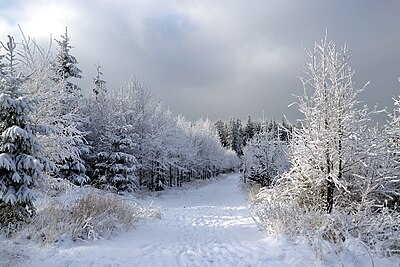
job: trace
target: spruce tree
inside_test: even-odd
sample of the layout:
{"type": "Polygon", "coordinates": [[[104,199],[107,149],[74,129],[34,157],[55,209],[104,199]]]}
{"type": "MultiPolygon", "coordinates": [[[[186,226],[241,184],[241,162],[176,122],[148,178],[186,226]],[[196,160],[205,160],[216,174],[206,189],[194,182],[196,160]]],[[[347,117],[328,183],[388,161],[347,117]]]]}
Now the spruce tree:
{"type": "Polygon", "coordinates": [[[220,141],[223,147],[227,147],[228,146],[227,133],[227,128],[225,123],[221,120],[217,120],[214,124],[214,126],[218,135],[220,139],[220,141]]]}
{"type": "Polygon", "coordinates": [[[124,104],[119,100],[107,94],[106,83],[103,79],[100,65],[96,65],[96,75],[93,79],[93,96],[90,100],[86,111],[89,116],[89,122],[87,126],[88,133],[87,138],[91,149],[87,156],[87,160],[90,164],[91,173],[92,179],[91,183],[97,187],[118,192],[131,191],[135,191],[138,186],[136,172],[137,160],[131,153],[135,144],[132,138],[135,137],[134,128],[127,120],[124,104]]]}
{"type": "Polygon", "coordinates": [[[252,139],[255,133],[254,127],[254,123],[251,120],[250,114],[248,117],[247,123],[243,131],[244,132],[243,141],[243,146],[245,146],[248,141],[252,139]]]}
{"type": "Polygon", "coordinates": [[[239,157],[243,154],[242,149],[242,141],[243,135],[241,123],[239,119],[231,118],[229,121],[227,132],[227,136],[228,148],[236,152],[239,157]]]}
{"type": "Polygon", "coordinates": [[[104,96],[107,91],[106,87],[106,83],[102,78],[103,74],[101,71],[101,67],[98,63],[95,67],[96,67],[96,75],[93,79],[93,85],[94,83],[93,92],[95,95],[95,99],[98,100],[104,99],[104,96]]]}
{"type": "Polygon", "coordinates": [[[128,192],[135,191],[138,187],[138,180],[136,174],[136,168],[137,162],[135,157],[128,152],[133,148],[134,143],[131,139],[133,135],[133,127],[130,125],[119,126],[109,133],[112,134],[110,151],[99,152],[97,156],[98,161],[95,166],[94,174],[94,184],[101,188],[114,190],[117,192],[122,192],[126,191],[128,192]]]}
{"type": "Polygon", "coordinates": [[[7,44],[1,43],[3,47],[7,52],[6,57],[7,63],[0,72],[0,131],[1,135],[0,140],[0,225],[9,227],[16,222],[20,221],[24,221],[34,214],[35,210],[33,202],[35,198],[33,190],[43,178],[43,173],[44,161],[37,156],[41,148],[36,138],[35,134],[40,133],[45,134],[49,128],[33,124],[29,114],[33,111],[35,102],[29,98],[23,90],[26,79],[23,75],[17,74],[16,63],[16,45],[12,36],[8,36],[8,40],[7,44]]]}
{"type": "Polygon", "coordinates": [[[83,158],[85,153],[89,151],[88,147],[83,137],[85,134],[83,130],[83,125],[85,121],[84,117],[81,113],[81,107],[80,107],[82,99],[81,90],[78,86],[71,81],[72,78],[82,78],[81,71],[76,65],[78,63],[75,57],[69,53],[72,47],[70,44],[70,38],[66,27],[65,35],[61,35],[61,40],[56,40],[59,47],[58,49],[58,53],[53,66],[56,75],[54,79],[59,86],[63,87],[64,91],[61,93],[63,97],[59,111],[61,116],[67,116],[70,120],[61,122],[62,126],[63,134],[70,137],[69,146],[74,147],[73,149],[77,151],[74,156],[67,157],[58,162],[57,163],[59,170],[59,175],[63,178],[67,179],[76,184],[81,185],[88,182],[89,178],[86,174],[86,167],[83,158]],[[68,114],[73,114],[73,116],[68,116],[68,114]]]}
{"type": "Polygon", "coordinates": [[[80,91],[81,89],[70,81],[70,78],[76,78],[80,79],[82,78],[81,74],[81,70],[76,66],[78,63],[77,59],[72,55],[70,54],[70,50],[72,47],[70,44],[70,38],[68,34],[67,26],[65,30],[65,35],[61,35],[61,40],[56,40],[59,47],[57,56],[55,61],[54,68],[57,75],[57,81],[66,81],[66,91],[76,96],[80,95],[80,91]]]}
{"type": "Polygon", "coordinates": [[[238,117],[236,120],[236,132],[237,136],[235,139],[235,146],[234,144],[235,150],[239,156],[242,156],[243,154],[242,148],[244,135],[243,132],[242,124],[240,119],[238,117]]]}

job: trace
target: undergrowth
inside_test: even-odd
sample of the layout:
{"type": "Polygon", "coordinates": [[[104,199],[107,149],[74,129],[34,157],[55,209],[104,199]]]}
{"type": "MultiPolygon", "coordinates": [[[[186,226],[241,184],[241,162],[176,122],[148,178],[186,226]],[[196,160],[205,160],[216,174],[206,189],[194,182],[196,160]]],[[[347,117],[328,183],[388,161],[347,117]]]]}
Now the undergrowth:
{"type": "Polygon", "coordinates": [[[274,189],[263,188],[256,194],[257,188],[252,188],[248,193],[252,208],[252,213],[253,217],[263,231],[270,235],[276,236],[283,234],[290,237],[297,242],[306,242],[311,248],[314,253],[316,258],[322,260],[328,255],[338,255],[344,251],[352,251],[352,253],[359,255],[369,255],[373,266],[373,255],[388,257],[394,256],[398,257],[400,253],[400,214],[394,210],[385,208],[376,209],[374,212],[362,207],[358,209],[341,207],[333,210],[333,212],[329,214],[314,207],[308,207],[300,206],[294,201],[287,200],[285,201],[279,198],[279,193],[274,189]]]}
{"type": "Polygon", "coordinates": [[[122,231],[126,231],[133,227],[138,220],[146,218],[156,218],[160,216],[159,210],[154,208],[145,208],[137,204],[132,204],[126,200],[122,200],[120,196],[112,194],[103,195],[91,193],[78,199],[75,203],[69,204],[65,204],[57,200],[53,200],[45,204],[37,213],[32,222],[26,229],[29,234],[28,238],[41,241],[46,244],[52,244],[67,240],[71,240],[75,241],[80,240],[88,240],[107,239],[122,231]]]}

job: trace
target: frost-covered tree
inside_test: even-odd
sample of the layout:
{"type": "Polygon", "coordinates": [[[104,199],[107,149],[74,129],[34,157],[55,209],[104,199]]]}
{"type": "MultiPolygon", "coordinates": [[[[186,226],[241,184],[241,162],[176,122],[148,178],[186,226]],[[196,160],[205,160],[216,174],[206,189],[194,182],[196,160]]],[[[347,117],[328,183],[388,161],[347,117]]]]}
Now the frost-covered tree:
{"type": "Polygon", "coordinates": [[[377,141],[372,133],[370,119],[370,112],[365,108],[359,108],[358,95],[362,90],[354,89],[352,78],[354,73],[348,65],[348,52],[347,47],[338,50],[333,42],[324,38],[320,44],[315,44],[314,50],[308,52],[311,61],[307,66],[307,78],[302,79],[304,90],[304,95],[298,99],[299,111],[304,115],[299,128],[294,131],[291,147],[292,154],[291,159],[292,167],[290,171],[286,173],[280,181],[288,187],[289,195],[303,205],[311,205],[325,210],[330,214],[335,205],[343,206],[362,201],[366,187],[379,177],[380,173],[373,170],[375,162],[371,162],[370,156],[380,153],[372,149],[381,147],[373,143],[377,141]]]}
{"type": "Polygon", "coordinates": [[[250,116],[248,116],[248,118],[246,126],[244,127],[243,134],[243,146],[245,146],[248,141],[252,139],[255,134],[254,123],[252,121],[250,116]]]}
{"type": "Polygon", "coordinates": [[[239,157],[243,154],[242,149],[243,138],[243,134],[241,122],[239,119],[231,118],[229,121],[227,128],[227,136],[228,148],[236,152],[239,157]]]}
{"type": "Polygon", "coordinates": [[[118,192],[131,192],[137,190],[138,186],[137,182],[136,169],[137,162],[135,157],[131,154],[129,152],[134,145],[132,138],[133,127],[130,125],[126,125],[115,128],[110,134],[114,135],[110,139],[111,144],[110,151],[104,151],[97,154],[97,160],[93,174],[93,183],[97,186],[101,188],[114,190],[118,192]]]}
{"type": "Polygon", "coordinates": [[[150,90],[145,87],[146,86],[135,79],[128,83],[127,87],[122,89],[118,92],[118,96],[123,106],[126,117],[126,123],[133,126],[135,135],[134,138],[135,146],[132,151],[132,152],[136,157],[139,164],[138,173],[140,184],[152,188],[156,187],[153,181],[158,180],[156,172],[157,166],[158,151],[162,148],[160,147],[161,139],[161,132],[163,129],[163,123],[165,122],[163,112],[162,102],[154,98],[151,94],[150,90]]]}
{"type": "Polygon", "coordinates": [[[24,221],[34,214],[35,209],[33,202],[35,198],[32,190],[43,178],[43,170],[45,161],[37,156],[41,149],[35,134],[46,134],[48,130],[46,126],[35,125],[32,121],[30,115],[34,109],[35,103],[24,91],[24,84],[27,78],[17,72],[16,63],[16,45],[12,36],[8,36],[8,43],[0,43],[6,51],[6,63],[0,72],[0,131],[1,135],[0,144],[0,223],[2,227],[6,227],[17,221],[24,221]]]}
{"type": "Polygon", "coordinates": [[[90,147],[90,152],[86,154],[85,160],[88,162],[89,167],[88,172],[91,177],[91,184],[102,189],[117,191],[118,193],[135,191],[138,187],[137,177],[136,173],[137,163],[136,158],[131,154],[135,145],[134,139],[136,136],[134,127],[130,124],[131,114],[127,105],[130,105],[125,100],[114,93],[108,95],[99,65],[96,65],[96,75],[93,79],[93,95],[86,99],[87,104],[85,108],[85,113],[88,117],[88,121],[85,125],[85,128],[88,133],[86,139],[90,147]]]}
{"type": "Polygon", "coordinates": [[[290,138],[291,138],[292,126],[290,122],[284,117],[282,119],[282,123],[280,126],[279,135],[279,139],[282,141],[289,142],[290,138]]]}
{"type": "Polygon", "coordinates": [[[54,70],[57,75],[56,79],[57,81],[61,80],[66,82],[65,89],[70,93],[79,97],[81,89],[70,81],[70,78],[75,78],[82,79],[81,70],[77,66],[78,61],[74,56],[70,54],[70,50],[72,47],[70,44],[70,38],[68,35],[67,26],[65,30],[65,35],[61,35],[61,40],[56,40],[58,47],[58,53],[55,60],[54,65],[54,70]]]}
{"type": "Polygon", "coordinates": [[[400,216],[396,211],[387,209],[387,201],[392,198],[394,178],[387,174],[388,158],[385,138],[370,118],[377,112],[368,110],[357,98],[363,89],[355,89],[353,82],[353,70],[347,65],[349,60],[347,46],[337,49],[334,43],[325,37],[320,43],[316,43],[313,50],[307,52],[310,60],[306,68],[307,77],[302,79],[304,94],[298,100],[299,111],[305,116],[293,130],[289,145],[291,168],[277,179],[274,188],[261,188],[257,201],[261,203],[257,212],[262,224],[272,229],[284,232],[292,236],[306,238],[320,250],[322,244],[329,252],[351,246],[353,242],[362,243],[367,247],[387,255],[398,252],[399,242],[398,234],[400,216]]]}
{"type": "MultiPolygon", "coordinates": [[[[97,154],[110,150],[110,144],[111,132],[115,130],[113,118],[117,121],[116,115],[120,106],[118,100],[111,95],[107,94],[107,90],[105,86],[106,82],[102,78],[103,74],[100,70],[99,65],[96,65],[96,74],[93,78],[93,93],[86,97],[86,104],[82,111],[89,118],[85,123],[85,129],[88,134],[85,137],[90,147],[90,152],[85,155],[85,158],[93,168],[96,163],[97,159],[97,154]]],[[[94,170],[87,170],[90,173],[94,170]]]]}
{"type": "Polygon", "coordinates": [[[228,143],[227,128],[226,124],[221,120],[217,120],[214,124],[214,126],[219,137],[221,142],[222,146],[227,147],[228,147],[228,143]]]}
{"type": "Polygon", "coordinates": [[[275,179],[285,171],[288,170],[289,166],[287,144],[279,139],[274,139],[271,132],[265,131],[255,135],[253,138],[249,140],[243,151],[243,163],[244,173],[243,171],[244,178],[258,183],[262,186],[271,186],[275,179]]]}
{"type": "Polygon", "coordinates": [[[180,186],[183,182],[198,178],[209,178],[236,164],[228,155],[229,163],[223,159],[226,151],[222,146],[210,122],[199,121],[194,123],[188,122],[182,117],[175,117],[169,110],[164,107],[163,102],[152,96],[150,91],[141,83],[136,80],[132,80],[127,87],[117,91],[116,96],[120,101],[126,125],[131,125],[133,130],[130,135],[134,144],[135,144],[129,152],[137,158],[137,173],[140,185],[145,186],[152,190],[161,190],[166,186],[180,186]]]}
{"type": "MultiPolygon", "coordinates": [[[[67,161],[74,162],[81,162],[81,154],[80,147],[83,143],[84,133],[77,127],[82,123],[77,123],[77,118],[82,118],[81,112],[78,105],[76,105],[76,98],[71,95],[66,89],[66,83],[54,72],[54,58],[51,52],[51,44],[45,49],[39,46],[34,40],[27,38],[23,35],[22,45],[18,51],[19,56],[20,68],[23,72],[29,75],[29,79],[24,83],[24,86],[31,96],[38,100],[36,108],[32,114],[32,118],[35,123],[49,125],[53,131],[48,135],[39,135],[38,138],[43,147],[41,155],[57,163],[52,169],[50,175],[54,177],[65,176],[60,174],[59,170],[67,161]]],[[[78,184],[87,182],[87,177],[79,175],[74,182],[78,184]]]]}
{"type": "Polygon", "coordinates": [[[58,47],[58,53],[52,67],[56,74],[53,78],[57,85],[61,89],[60,96],[60,106],[56,109],[57,115],[60,120],[55,122],[56,126],[60,129],[59,134],[67,140],[67,146],[74,153],[67,156],[63,155],[57,163],[60,177],[67,179],[76,184],[80,185],[88,182],[89,178],[87,177],[85,163],[82,158],[89,150],[84,138],[86,134],[83,130],[83,126],[85,122],[85,118],[82,114],[82,100],[81,89],[70,80],[73,78],[82,78],[81,71],[76,65],[78,63],[75,57],[70,54],[71,44],[66,27],[65,35],[61,35],[61,40],[56,40],[58,47]]]}
{"type": "Polygon", "coordinates": [[[387,145],[389,153],[389,164],[388,168],[389,172],[388,174],[393,178],[391,187],[392,191],[390,194],[392,198],[388,201],[390,206],[400,208],[400,96],[397,96],[397,98],[394,98],[394,109],[393,113],[389,114],[391,119],[386,128],[387,141],[387,145]]]}
{"type": "Polygon", "coordinates": [[[213,126],[209,120],[200,119],[190,126],[189,130],[192,141],[197,149],[197,154],[195,160],[194,167],[198,177],[205,179],[214,176],[223,171],[232,171],[240,164],[237,156],[232,157],[230,152],[221,146],[218,135],[214,132],[213,126]],[[227,162],[231,162],[234,164],[227,164],[227,162]],[[226,158],[229,161],[225,161],[226,158]]]}
{"type": "Polygon", "coordinates": [[[94,83],[93,92],[95,95],[96,101],[98,98],[100,99],[104,98],[104,96],[107,91],[106,87],[106,83],[102,78],[103,74],[101,71],[101,67],[98,63],[96,66],[96,75],[93,79],[93,85],[94,83]]]}

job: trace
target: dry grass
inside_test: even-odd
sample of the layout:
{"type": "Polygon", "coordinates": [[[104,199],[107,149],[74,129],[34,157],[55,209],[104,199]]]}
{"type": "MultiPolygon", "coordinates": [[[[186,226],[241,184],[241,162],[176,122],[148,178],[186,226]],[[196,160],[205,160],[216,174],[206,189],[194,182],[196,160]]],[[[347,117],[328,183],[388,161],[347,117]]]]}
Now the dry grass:
{"type": "Polygon", "coordinates": [[[55,200],[49,202],[42,207],[37,213],[31,224],[26,228],[29,233],[27,238],[38,239],[47,244],[52,244],[68,240],[95,240],[104,238],[106,239],[117,234],[119,232],[129,230],[139,219],[160,217],[160,211],[154,208],[150,209],[141,207],[137,204],[131,204],[130,202],[123,200],[120,196],[112,194],[103,195],[90,193],[78,199],[74,204],[67,205],[55,200]]]}
{"type": "Polygon", "coordinates": [[[0,253],[0,266],[9,267],[19,266],[23,266],[23,263],[29,259],[29,256],[28,256],[26,251],[19,245],[13,244],[10,243],[12,242],[1,242],[0,253]]]}
{"type": "Polygon", "coordinates": [[[373,212],[367,209],[359,209],[357,212],[353,207],[344,208],[336,207],[330,215],[317,207],[301,206],[294,201],[287,200],[285,201],[279,198],[279,192],[275,189],[262,189],[253,203],[252,212],[256,220],[262,229],[272,235],[284,234],[297,240],[302,239],[312,246],[316,256],[320,257],[327,254],[335,254],[343,250],[357,247],[362,253],[370,255],[371,253],[383,256],[392,256],[400,253],[399,225],[400,215],[396,211],[385,209],[373,212]]]}
{"type": "Polygon", "coordinates": [[[247,183],[242,185],[247,194],[247,200],[250,205],[253,205],[257,201],[257,197],[259,192],[261,188],[261,185],[256,183],[247,183]]]}
{"type": "MultiPolygon", "coordinates": [[[[0,232],[0,266],[23,266],[29,259],[30,250],[35,247],[38,243],[50,246],[64,242],[82,241],[86,242],[92,240],[109,238],[121,232],[134,227],[137,221],[150,218],[161,218],[161,214],[159,209],[154,207],[143,207],[131,200],[124,200],[122,196],[94,190],[86,193],[78,199],[63,201],[55,197],[51,197],[50,200],[43,198],[41,206],[37,211],[36,215],[28,222],[11,226],[12,233],[4,227],[0,232]]],[[[55,191],[59,191],[58,187],[55,191]]]]}

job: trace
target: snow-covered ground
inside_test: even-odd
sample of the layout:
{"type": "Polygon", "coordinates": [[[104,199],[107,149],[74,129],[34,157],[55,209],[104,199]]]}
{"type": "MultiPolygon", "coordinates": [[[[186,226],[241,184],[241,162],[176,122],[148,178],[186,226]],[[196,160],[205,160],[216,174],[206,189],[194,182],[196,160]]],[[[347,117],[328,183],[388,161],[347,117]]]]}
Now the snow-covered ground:
{"type": "MultiPolygon", "coordinates": [[[[247,205],[245,192],[239,186],[240,174],[234,174],[218,178],[200,186],[172,189],[156,194],[150,194],[138,200],[144,205],[154,205],[160,207],[163,215],[162,219],[143,223],[130,231],[108,240],[102,240],[86,243],[68,243],[49,248],[32,248],[33,256],[30,252],[30,259],[24,262],[22,266],[147,266],[151,267],[162,266],[270,266],[278,267],[283,266],[371,266],[371,260],[366,256],[355,258],[351,255],[342,257],[341,261],[334,257],[323,260],[317,259],[308,246],[304,245],[297,245],[285,238],[277,238],[267,237],[259,231],[251,216],[247,205]]],[[[396,266],[395,262],[384,259],[375,258],[375,266],[396,266]]]]}

